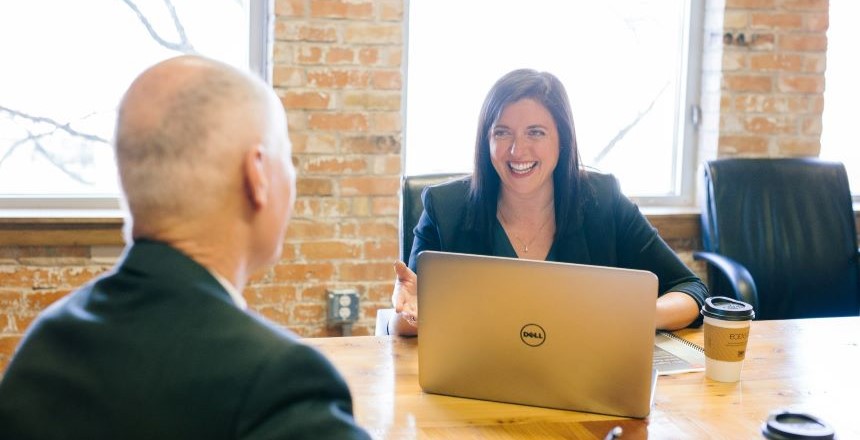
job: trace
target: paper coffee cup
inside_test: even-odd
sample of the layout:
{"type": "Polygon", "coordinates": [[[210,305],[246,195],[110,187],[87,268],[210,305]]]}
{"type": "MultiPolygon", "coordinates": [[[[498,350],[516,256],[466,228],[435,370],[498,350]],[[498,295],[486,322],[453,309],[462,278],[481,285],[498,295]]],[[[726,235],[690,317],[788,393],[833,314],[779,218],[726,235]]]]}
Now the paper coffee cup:
{"type": "Polygon", "coordinates": [[[750,323],[754,316],[754,312],[752,306],[744,302],[725,297],[712,297],[706,299],[701,311],[704,318],[704,340],[706,363],[705,367],[706,377],[721,382],[735,382],[739,380],[746,352],[750,323]]]}

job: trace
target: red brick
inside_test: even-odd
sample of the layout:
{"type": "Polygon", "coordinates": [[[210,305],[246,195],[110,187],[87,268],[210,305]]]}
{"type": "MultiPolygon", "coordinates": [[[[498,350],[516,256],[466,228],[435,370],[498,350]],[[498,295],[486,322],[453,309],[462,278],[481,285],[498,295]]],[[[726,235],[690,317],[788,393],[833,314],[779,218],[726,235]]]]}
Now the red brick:
{"type": "Polygon", "coordinates": [[[391,262],[377,263],[348,263],[344,262],[339,267],[339,275],[338,280],[342,282],[365,280],[376,281],[389,280],[394,281],[394,274],[391,262]]]}
{"type": "Polygon", "coordinates": [[[374,197],[372,200],[371,214],[375,216],[396,216],[399,214],[400,206],[399,200],[395,197],[374,197]]]}
{"type": "Polygon", "coordinates": [[[773,86],[773,79],[769,76],[737,74],[729,74],[724,77],[725,89],[731,91],[754,91],[762,92],[771,91],[773,86]]]}
{"type": "Polygon", "coordinates": [[[365,66],[370,65],[376,64],[379,60],[379,49],[375,48],[361,48],[358,53],[358,59],[360,64],[365,66]]]}
{"type": "Polygon", "coordinates": [[[748,133],[778,134],[792,134],[798,132],[798,122],[796,117],[792,115],[771,115],[769,116],[748,116],[743,118],[744,128],[748,133]]]}
{"type": "Polygon", "coordinates": [[[399,112],[376,112],[371,114],[371,118],[370,125],[375,132],[400,132],[402,129],[401,116],[399,112]]]}
{"type": "Polygon", "coordinates": [[[340,241],[311,241],[300,244],[300,254],[309,261],[318,260],[346,259],[360,257],[361,247],[359,244],[340,241]]]}
{"type": "Polygon", "coordinates": [[[278,325],[285,326],[291,322],[289,313],[285,309],[286,307],[282,305],[276,306],[263,306],[251,308],[267,319],[278,325]]]}
{"type": "Polygon", "coordinates": [[[783,75],[779,78],[778,87],[779,91],[788,92],[813,93],[822,93],[824,90],[824,77],[822,76],[783,75]]]}
{"type": "Polygon", "coordinates": [[[352,174],[365,172],[368,168],[367,163],[365,158],[360,156],[322,156],[310,158],[302,164],[301,171],[314,174],[352,174]]]}
{"type": "Polygon", "coordinates": [[[750,67],[752,70],[763,71],[797,71],[801,70],[802,62],[802,56],[794,54],[752,54],[749,59],[750,61],[750,67]]]}
{"type": "Polygon", "coordinates": [[[333,195],[333,191],[334,185],[332,179],[328,178],[321,178],[299,177],[296,184],[297,188],[297,195],[302,196],[326,196],[333,195]]]}
{"type": "Polygon", "coordinates": [[[348,238],[362,238],[368,240],[376,239],[391,240],[398,240],[398,226],[395,219],[390,220],[353,222],[344,223],[341,227],[341,236],[348,238]]]}
{"type": "Polygon", "coordinates": [[[393,260],[392,259],[391,270],[392,277],[390,281],[379,283],[371,283],[366,296],[369,302],[382,304],[385,307],[392,307],[391,298],[393,292],[394,278],[393,260]]]}
{"type": "Polygon", "coordinates": [[[381,59],[381,63],[386,66],[395,67],[401,67],[403,60],[403,51],[401,47],[397,46],[387,48],[385,55],[381,59]]]}
{"type": "Polygon", "coordinates": [[[46,286],[50,283],[51,275],[48,269],[42,268],[35,268],[28,266],[15,266],[11,268],[3,268],[0,271],[0,285],[7,288],[14,287],[21,287],[32,288],[46,286]]]}
{"type": "Polygon", "coordinates": [[[749,49],[757,51],[769,51],[773,50],[775,40],[775,36],[771,34],[756,33],[751,35],[748,41],[747,46],[749,49]]]}
{"type": "Polygon", "coordinates": [[[284,264],[279,263],[274,268],[274,282],[292,282],[315,281],[326,281],[331,280],[334,273],[334,265],[328,262],[310,263],[298,263],[293,262],[284,264]]]}
{"type": "Polygon", "coordinates": [[[327,223],[313,219],[309,220],[303,219],[294,219],[290,221],[288,228],[288,236],[303,237],[313,237],[319,239],[334,238],[337,233],[337,224],[333,223],[327,223]]]}
{"type": "Polygon", "coordinates": [[[720,135],[719,140],[719,145],[720,151],[724,150],[751,153],[763,153],[767,152],[768,142],[767,137],[761,136],[729,135],[720,135]]]}
{"type": "Polygon", "coordinates": [[[21,336],[0,335],[0,373],[5,373],[7,367],[15,351],[21,340],[21,336]]]}
{"type": "Polygon", "coordinates": [[[759,9],[774,8],[774,0],[726,0],[725,5],[726,9],[753,9],[757,8],[759,9]]]}
{"type": "Polygon", "coordinates": [[[827,11],[829,3],[828,0],[783,0],[781,3],[781,7],[790,10],[815,11],[827,11]]]}
{"type": "Polygon", "coordinates": [[[309,128],[317,130],[363,132],[369,130],[369,123],[367,115],[359,113],[314,113],[309,116],[308,121],[309,128]]]}
{"type": "Polygon", "coordinates": [[[305,85],[304,74],[304,69],[284,66],[280,65],[276,65],[273,69],[273,85],[276,87],[295,87],[305,85]]]}
{"type": "Polygon", "coordinates": [[[335,218],[342,217],[349,212],[349,202],[345,200],[314,196],[312,197],[300,197],[296,202],[295,213],[295,217],[301,217],[317,219],[322,218],[335,218]]]}
{"type": "Polygon", "coordinates": [[[40,312],[58,300],[68,295],[70,290],[39,290],[25,293],[23,297],[24,297],[26,308],[33,311],[40,312]]]}
{"type": "Polygon", "coordinates": [[[111,268],[110,266],[88,266],[86,267],[63,267],[58,269],[56,275],[57,279],[56,284],[76,288],[94,279],[111,268]]]}
{"type": "Polygon", "coordinates": [[[362,88],[368,86],[370,75],[367,71],[348,70],[324,69],[307,72],[307,78],[308,84],[316,87],[327,88],[335,88],[339,89],[346,88],[362,88]]]}
{"type": "Polygon", "coordinates": [[[819,73],[823,74],[826,69],[826,53],[815,54],[809,53],[803,56],[802,68],[800,69],[804,72],[813,73],[819,73]]]}
{"type": "Polygon", "coordinates": [[[350,153],[377,154],[397,154],[401,152],[401,144],[399,136],[389,135],[382,136],[378,135],[367,135],[363,136],[355,136],[347,137],[342,140],[343,151],[350,153]]]}
{"type": "Polygon", "coordinates": [[[402,35],[402,28],[400,24],[381,24],[359,23],[354,23],[345,25],[344,36],[344,42],[352,44],[402,44],[403,40],[402,35]]]}
{"type": "Polygon", "coordinates": [[[400,155],[385,155],[387,156],[376,157],[374,158],[373,169],[373,173],[377,175],[390,175],[394,174],[399,175],[401,172],[402,161],[400,155]]]}
{"type": "Polygon", "coordinates": [[[345,0],[311,0],[310,9],[312,17],[337,18],[371,18],[373,13],[373,1],[345,0]]]}
{"type": "Polygon", "coordinates": [[[801,157],[806,156],[817,157],[820,152],[820,142],[817,136],[813,138],[783,138],[778,140],[779,152],[781,156],[786,156],[801,157]]]}
{"type": "Polygon", "coordinates": [[[327,302],[328,296],[328,290],[327,286],[321,285],[310,285],[301,289],[301,300],[305,302],[310,302],[317,301],[323,303],[327,302]]]}
{"type": "Polygon", "coordinates": [[[329,26],[325,26],[309,25],[301,21],[290,21],[280,20],[276,21],[275,32],[276,37],[280,40],[291,41],[326,42],[333,42],[337,41],[337,31],[335,27],[329,26]]]}
{"type": "Polygon", "coordinates": [[[355,177],[344,177],[339,181],[341,194],[345,196],[356,195],[394,195],[398,192],[400,183],[398,177],[394,176],[389,177],[381,176],[359,176],[355,177]]]}
{"type": "Polygon", "coordinates": [[[403,0],[387,0],[389,1],[376,2],[379,4],[380,10],[379,18],[384,21],[399,21],[403,20],[403,0]]]}
{"type": "Polygon", "coordinates": [[[275,12],[276,16],[280,16],[299,17],[304,16],[305,13],[304,0],[276,0],[275,7],[275,12]]]}
{"type": "Polygon", "coordinates": [[[363,254],[365,259],[379,259],[392,260],[398,258],[399,248],[399,241],[391,240],[386,240],[384,241],[368,241],[363,244],[363,254]]]}
{"type": "Polygon", "coordinates": [[[804,29],[808,31],[815,32],[826,32],[829,28],[829,16],[827,13],[817,14],[806,13],[804,14],[806,22],[804,29]]]}
{"type": "Polygon", "coordinates": [[[326,64],[352,64],[355,57],[354,51],[351,48],[337,47],[329,48],[326,54],[326,64]]]}
{"type": "Polygon", "coordinates": [[[310,133],[300,133],[296,131],[291,131],[290,136],[294,153],[337,153],[338,141],[337,137],[331,134],[319,132],[310,133]]]}
{"type": "Polygon", "coordinates": [[[356,91],[352,92],[344,92],[343,97],[343,102],[344,108],[351,109],[384,110],[399,110],[401,106],[401,94],[398,92],[371,92],[356,91]]]}
{"type": "Polygon", "coordinates": [[[754,28],[779,29],[800,29],[803,24],[803,15],[795,13],[780,13],[762,12],[751,14],[751,26],[754,28]]]}
{"type": "Polygon", "coordinates": [[[329,108],[330,102],[330,97],[328,93],[315,91],[311,92],[293,91],[287,91],[281,98],[282,105],[287,109],[325,109],[329,108]]]}
{"type": "Polygon", "coordinates": [[[784,34],[779,36],[779,46],[780,50],[789,51],[798,51],[819,52],[826,51],[827,45],[827,37],[823,34],[784,34]]]}
{"type": "Polygon", "coordinates": [[[325,322],[326,313],[326,309],[323,304],[315,303],[300,303],[293,306],[291,315],[290,323],[318,323],[325,322]]]}
{"type": "Polygon", "coordinates": [[[400,90],[402,87],[402,76],[400,70],[394,71],[377,71],[371,73],[371,83],[375,89],[388,90],[400,90]]]}
{"type": "Polygon", "coordinates": [[[0,291],[0,314],[11,311],[20,309],[23,305],[23,297],[21,291],[0,291]]]}
{"type": "Polygon", "coordinates": [[[319,47],[303,46],[298,48],[296,55],[296,62],[300,64],[320,64],[322,61],[323,50],[319,47]]]}
{"type": "Polygon", "coordinates": [[[820,115],[811,116],[803,118],[801,129],[801,133],[805,135],[814,136],[820,136],[822,133],[822,119],[820,115]]]}
{"type": "Polygon", "coordinates": [[[250,307],[257,309],[264,306],[281,305],[287,305],[298,301],[297,291],[293,285],[287,284],[282,284],[278,285],[265,285],[250,287],[245,289],[244,296],[250,307]]]}

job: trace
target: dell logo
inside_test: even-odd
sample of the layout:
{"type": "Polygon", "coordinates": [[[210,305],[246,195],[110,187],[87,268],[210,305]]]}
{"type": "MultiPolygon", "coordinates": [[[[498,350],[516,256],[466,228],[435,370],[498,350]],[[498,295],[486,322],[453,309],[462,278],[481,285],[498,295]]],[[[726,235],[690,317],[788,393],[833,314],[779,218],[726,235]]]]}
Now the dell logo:
{"type": "Polygon", "coordinates": [[[527,346],[536,347],[542,345],[546,339],[546,333],[540,325],[534,324],[527,324],[520,329],[520,338],[527,346]]]}

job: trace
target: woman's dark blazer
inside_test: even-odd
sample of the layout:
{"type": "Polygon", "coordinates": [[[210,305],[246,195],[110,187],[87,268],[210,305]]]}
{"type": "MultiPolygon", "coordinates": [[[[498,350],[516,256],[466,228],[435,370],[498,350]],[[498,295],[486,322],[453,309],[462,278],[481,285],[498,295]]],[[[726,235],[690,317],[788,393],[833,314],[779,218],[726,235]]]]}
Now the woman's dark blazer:
{"type": "MultiPolygon", "coordinates": [[[[578,212],[567,233],[556,237],[553,244],[555,257],[554,261],[645,270],[653,272],[659,278],[659,295],[674,290],[688,294],[701,306],[707,295],[707,289],[698,277],[692,273],[662,239],[635,205],[621,193],[618,182],[613,176],[594,172],[586,172],[583,189],[579,193],[582,198],[578,212]]],[[[422,195],[424,210],[414,231],[415,236],[409,261],[410,268],[416,271],[418,252],[429,250],[484,255],[492,255],[492,245],[480,238],[486,235],[468,226],[466,215],[471,177],[426,188],[422,195]]]]}

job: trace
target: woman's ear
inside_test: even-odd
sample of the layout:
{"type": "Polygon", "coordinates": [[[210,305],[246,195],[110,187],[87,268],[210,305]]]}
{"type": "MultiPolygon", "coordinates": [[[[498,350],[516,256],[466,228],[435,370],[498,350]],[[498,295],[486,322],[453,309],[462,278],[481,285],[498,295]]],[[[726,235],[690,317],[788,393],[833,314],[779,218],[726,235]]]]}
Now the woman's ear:
{"type": "Polygon", "coordinates": [[[248,150],[245,155],[243,162],[244,179],[248,197],[253,208],[259,210],[267,204],[268,198],[269,179],[266,170],[266,163],[267,157],[263,145],[256,145],[248,150]]]}

